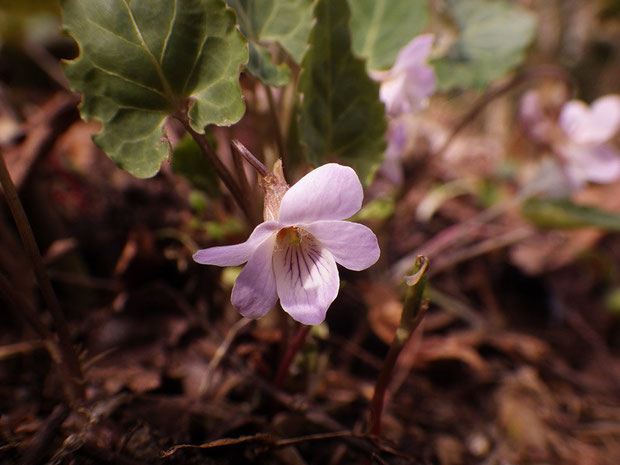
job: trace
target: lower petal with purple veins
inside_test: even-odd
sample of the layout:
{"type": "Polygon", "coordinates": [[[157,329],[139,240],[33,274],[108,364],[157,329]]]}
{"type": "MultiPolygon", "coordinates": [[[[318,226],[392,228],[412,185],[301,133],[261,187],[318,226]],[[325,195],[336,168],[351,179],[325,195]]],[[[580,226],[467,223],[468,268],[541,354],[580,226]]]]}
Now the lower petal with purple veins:
{"type": "Polygon", "coordinates": [[[315,325],[320,323],[324,320],[327,309],[337,296],[339,287],[339,277],[336,263],[332,254],[326,249],[310,234],[303,230],[295,231],[295,240],[291,240],[291,234],[279,234],[273,254],[273,267],[278,295],[283,309],[296,320],[304,324],[315,325]]]}

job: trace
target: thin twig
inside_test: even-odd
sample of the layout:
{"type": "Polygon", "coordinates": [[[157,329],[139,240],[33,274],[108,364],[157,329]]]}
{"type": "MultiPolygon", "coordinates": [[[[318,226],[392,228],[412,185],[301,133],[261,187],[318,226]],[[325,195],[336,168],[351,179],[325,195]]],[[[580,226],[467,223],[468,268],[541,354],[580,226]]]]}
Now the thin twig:
{"type": "Polygon", "coordinates": [[[208,392],[212,380],[212,376],[215,371],[228,351],[232,343],[238,334],[254,320],[247,318],[240,318],[230,329],[222,342],[211,359],[204,376],[200,391],[202,393],[208,392]]]}
{"type": "MultiPolygon", "coordinates": [[[[181,444],[172,447],[162,453],[163,458],[169,457],[182,449],[214,449],[226,447],[234,447],[242,445],[252,445],[259,444],[276,449],[288,447],[301,443],[337,439],[357,439],[370,442],[377,450],[411,461],[412,458],[383,443],[380,438],[374,435],[365,433],[358,433],[351,431],[336,431],[334,432],[320,433],[284,439],[280,439],[269,434],[261,433],[250,436],[243,436],[235,438],[224,438],[215,440],[201,445],[181,444]]],[[[375,454],[374,449],[371,453],[375,454]]]]}
{"type": "Polygon", "coordinates": [[[58,430],[64,421],[68,416],[70,412],[69,408],[65,405],[57,405],[42,426],[36,433],[32,442],[27,449],[22,459],[21,463],[25,465],[34,465],[42,463],[43,459],[51,445],[56,435],[58,430]]]}
{"type": "Polygon", "coordinates": [[[43,297],[52,316],[55,328],[59,338],[59,344],[63,361],[72,377],[71,383],[73,400],[83,400],[85,396],[82,372],[77,354],[72,346],[70,332],[59,302],[51,284],[32,230],[14,184],[8,171],[2,151],[0,151],[0,182],[3,188],[6,201],[12,214],[24,247],[33,267],[43,297]]]}
{"type": "Polygon", "coordinates": [[[508,232],[507,233],[484,240],[465,248],[459,250],[449,255],[445,255],[435,261],[432,271],[429,275],[433,275],[464,261],[477,257],[522,241],[533,235],[534,231],[530,227],[526,227],[508,232]]]}
{"type": "Polygon", "coordinates": [[[476,118],[484,109],[487,105],[497,98],[526,82],[533,80],[544,78],[553,78],[561,80],[568,86],[572,86],[572,81],[568,73],[557,67],[546,65],[527,70],[517,75],[512,79],[506,83],[495,88],[492,88],[479,98],[478,100],[466,114],[462,116],[444,143],[437,151],[434,156],[442,155],[452,143],[458,134],[476,118]]]}
{"type": "Polygon", "coordinates": [[[468,241],[476,230],[518,205],[522,198],[516,197],[494,205],[480,212],[463,222],[452,225],[441,232],[412,252],[406,255],[393,265],[391,274],[394,281],[400,281],[402,277],[414,264],[419,255],[424,255],[430,258],[434,258],[442,251],[452,246],[468,241]]]}

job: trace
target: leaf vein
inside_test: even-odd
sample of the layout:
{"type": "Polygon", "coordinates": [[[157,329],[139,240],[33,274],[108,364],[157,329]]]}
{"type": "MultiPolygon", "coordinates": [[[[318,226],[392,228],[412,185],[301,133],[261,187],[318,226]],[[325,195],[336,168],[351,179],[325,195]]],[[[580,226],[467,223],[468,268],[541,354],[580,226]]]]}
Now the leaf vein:
{"type": "Polygon", "coordinates": [[[166,36],[164,42],[159,60],[160,64],[163,64],[163,58],[167,49],[168,43],[172,33],[174,22],[176,21],[177,9],[178,3],[177,5],[177,0],[174,0],[174,7],[172,19],[171,19],[168,31],[166,36]]]}
{"type": "Polygon", "coordinates": [[[140,39],[142,46],[154,64],[158,75],[168,98],[171,100],[173,99],[173,94],[168,82],[159,63],[146,43],[139,27],[138,26],[132,11],[127,2],[127,0],[122,0],[123,4],[124,4],[131,19],[134,28],[140,39]]]}
{"type": "Polygon", "coordinates": [[[264,22],[263,22],[261,30],[257,33],[258,38],[260,38],[263,32],[267,27],[268,30],[267,25],[269,24],[273,17],[276,9],[275,6],[275,2],[271,2],[271,10],[270,10],[268,15],[264,22]]]}
{"type": "Polygon", "coordinates": [[[115,77],[132,84],[145,89],[152,91],[165,98],[167,97],[163,92],[155,88],[139,82],[131,79],[127,77],[113,71],[107,69],[91,61],[93,67],[108,75],[115,77]]]}

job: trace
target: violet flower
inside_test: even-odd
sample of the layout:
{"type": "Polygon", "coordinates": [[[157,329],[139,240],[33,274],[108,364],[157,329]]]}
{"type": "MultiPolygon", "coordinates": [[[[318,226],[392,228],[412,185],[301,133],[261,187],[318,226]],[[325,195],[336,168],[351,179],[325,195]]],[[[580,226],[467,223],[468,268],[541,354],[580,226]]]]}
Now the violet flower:
{"type": "Polygon", "coordinates": [[[386,106],[387,115],[395,116],[404,113],[415,112],[426,105],[428,97],[434,93],[436,85],[436,79],[433,68],[426,63],[435,37],[431,34],[424,34],[414,38],[400,51],[394,65],[390,70],[382,72],[373,71],[370,73],[373,78],[381,83],[379,96],[386,106]]]}
{"type": "Polygon", "coordinates": [[[580,186],[587,181],[598,183],[611,183],[620,177],[620,152],[608,143],[613,137],[620,127],[620,96],[614,95],[607,95],[596,100],[589,106],[580,100],[571,100],[564,105],[559,117],[559,123],[566,137],[565,139],[557,142],[557,150],[567,163],[567,171],[569,178],[576,186],[580,186]]]}
{"type": "Polygon", "coordinates": [[[283,309],[299,322],[311,325],[319,324],[324,320],[327,309],[337,296],[339,288],[339,275],[336,262],[348,269],[359,271],[368,268],[377,261],[380,253],[376,237],[370,229],[363,225],[343,220],[358,212],[362,205],[363,189],[354,169],[336,164],[326,164],[310,172],[288,190],[282,197],[277,218],[262,223],[256,227],[246,242],[237,245],[214,247],[198,251],[194,255],[194,260],[199,263],[221,266],[235,266],[247,262],[234,284],[231,300],[234,307],[243,315],[250,318],[257,318],[267,313],[279,299],[283,309]]]}
{"type": "Polygon", "coordinates": [[[406,122],[402,119],[391,120],[386,137],[388,144],[384,154],[384,160],[381,166],[380,170],[384,177],[396,186],[402,185],[404,178],[403,169],[401,159],[407,144],[407,127],[406,122]]]}
{"type": "Polygon", "coordinates": [[[574,189],[582,187],[586,182],[605,183],[613,182],[620,177],[620,152],[609,143],[620,127],[620,95],[607,95],[596,100],[589,106],[580,100],[571,100],[564,104],[557,119],[544,110],[540,95],[535,91],[528,91],[521,100],[520,116],[533,138],[547,145],[561,158],[570,187],[574,189]]]}

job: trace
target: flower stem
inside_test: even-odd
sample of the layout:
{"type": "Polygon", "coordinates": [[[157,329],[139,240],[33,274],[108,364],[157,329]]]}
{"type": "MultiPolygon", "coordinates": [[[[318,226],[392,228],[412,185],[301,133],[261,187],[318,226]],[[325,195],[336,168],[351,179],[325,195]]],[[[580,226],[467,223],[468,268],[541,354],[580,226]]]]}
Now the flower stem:
{"type": "Polygon", "coordinates": [[[279,365],[274,382],[275,386],[280,388],[286,379],[292,362],[296,354],[300,351],[311,328],[311,326],[300,324],[299,328],[279,365]]]}
{"type": "Polygon", "coordinates": [[[214,151],[204,134],[196,132],[192,127],[187,116],[180,114],[174,115],[182,124],[186,130],[196,142],[203,153],[209,160],[220,178],[224,183],[248,220],[253,224],[255,220],[251,208],[243,194],[242,190],[239,184],[233,177],[231,173],[214,151]]]}
{"type": "Polygon", "coordinates": [[[275,137],[277,146],[280,153],[280,158],[287,159],[285,152],[286,148],[282,134],[281,127],[277,112],[276,105],[272,90],[270,86],[264,83],[263,85],[265,89],[268,101],[270,114],[273,121],[275,137]]]}
{"type": "Polygon", "coordinates": [[[262,162],[255,157],[241,142],[237,140],[232,140],[231,144],[233,148],[239,155],[243,156],[246,160],[258,173],[263,178],[269,175],[269,171],[262,162]]]}
{"type": "Polygon", "coordinates": [[[380,435],[381,429],[381,420],[385,399],[385,395],[395,366],[399,355],[426,314],[427,306],[423,300],[423,293],[426,279],[425,274],[428,268],[429,260],[423,256],[418,256],[413,275],[406,277],[406,282],[409,287],[401,316],[401,321],[375,384],[375,388],[371,404],[371,422],[369,433],[375,435],[380,435]]]}
{"type": "Polygon", "coordinates": [[[67,322],[62,312],[61,307],[49,279],[32,230],[14,184],[10,175],[2,152],[0,150],[0,182],[4,191],[5,198],[13,217],[24,248],[30,260],[41,291],[42,296],[51,314],[59,341],[58,340],[63,365],[70,376],[71,389],[70,394],[73,400],[83,400],[85,395],[82,372],[78,356],[71,344],[71,338],[67,322]]]}

